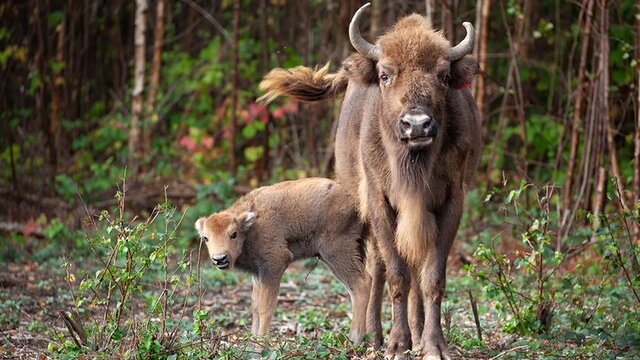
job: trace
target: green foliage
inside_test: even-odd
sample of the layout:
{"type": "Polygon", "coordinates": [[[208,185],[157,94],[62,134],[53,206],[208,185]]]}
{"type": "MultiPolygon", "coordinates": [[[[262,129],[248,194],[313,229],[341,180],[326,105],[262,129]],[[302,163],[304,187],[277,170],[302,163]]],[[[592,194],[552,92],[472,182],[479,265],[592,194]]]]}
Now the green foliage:
{"type": "MultiPolygon", "coordinates": [[[[99,317],[91,317],[84,327],[86,342],[74,343],[54,341],[50,346],[51,353],[64,357],[73,354],[91,354],[96,352],[124,358],[163,358],[164,354],[171,353],[176,334],[171,332],[171,319],[167,317],[169,310],[179,303],[176,292],[189,291],[196,286],[190,255],[186,256],[174,266],[168,264],[168,256],[174,252],[178,234],[177,230],[183,218],[177,215],[176,210],[167,203],[158,205],[146,220],[136,219],[129,220],[124,210],[124,194],[118,193],[115,198],[120,205],[114,212],[104,211],[97,217],[97,223],[86,239],[93,252],[100,260],[101,268],[92,273],[82,273],[75,298],[75,315],[70,315],[82,322],[87,311],[100,313],[99,317]],[[163,290],[159,295],[148,291],[147,285],[151,280],[162,283],[163,290]],[[155,319],[158,315],[163,319],[160,324],[155,319]]],[[[194,336],[201,336],[207,315],[206,311],[195,310],[194,336]]],[[[66,228],[56,220],[45,231],[47,237],[54,238],[63,234],[66,228]]],[[[67,273],[66,280],[72,285],[76,283],[76,275],[66,262],[67,273]]]]}
{"type": "MultiPolygon", "coordinates": [[[[637,265],[639,248],[630,241],[630,233],[625,231],[625,226],[637,221],[637,209],[632,213],[602,213],[598,221],[591,216],[595,231],[576,235],[565,244],[558,245],[557,232],[558,217],[555,211],[559,200],[552,187],[541,188],[522,182],[519,186],[512,188],[494,188],[485,198],[485,206],[497,206],[503,220],[513,224],[513,239],[520,239],[508,252],[501,251],[500,240],[508,238],[508,234],[483,235],[473,255],[478,264],[464,266],[469,275],[480,284],[483,296],[492,303],[500,321],[500,326],[504,332],[530,336],[541,334],[563,337],[565,341],[585,346],[601,343],[609,347],[636,347],[640,345],[636,330],[640,321],[633,315],[640,306],[640,299],[636,295],[640,286],[637,277],[623,275],[637,265]],[[593,242],[603,261],[577,263],[571,259],[573,270],[569,273],[562,269],[577,251],[584,251],[583,245],[593,242]],[[535,207],[524,205],[532,199],[537,203],[535,207]]],[[[465,334],[456,334],[456,338],[469,345],[475,342],[465,340],[465,334]]],[[[571,349],[570,353],[580,353],[588,349],[571,349]]],[[[469,279],[466,286],[474,283],[469,279]]]]}

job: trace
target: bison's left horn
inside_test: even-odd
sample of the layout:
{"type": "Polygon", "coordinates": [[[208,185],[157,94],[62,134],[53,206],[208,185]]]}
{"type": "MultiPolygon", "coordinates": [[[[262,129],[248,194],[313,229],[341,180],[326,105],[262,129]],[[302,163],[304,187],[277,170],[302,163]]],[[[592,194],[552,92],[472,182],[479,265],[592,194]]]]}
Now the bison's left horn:
{"type": "Polygon", "coordinates": [[[445,58],[449,61],[455,61],[472,52],[474,44],[475,36],[475,30],[472,24],[468,22],[464,22],[463,25],[466,30],[466,35],[464,39],[460,43],[453,47],[449,49],[449,50],[445,58]]]}
{"type": "Polygon", "coordinates": [[[362,37],[359,28],[359,24],[361,16],[364,11],[371,3],[366,3],[361,7],[357,10],[352,19],[349,26],[349,35],[351,43],[357,52],[361,54],[367,58],[374,61],[378,61],[380,57],[380,51],[378,47],[370,43],[362,37]]]}

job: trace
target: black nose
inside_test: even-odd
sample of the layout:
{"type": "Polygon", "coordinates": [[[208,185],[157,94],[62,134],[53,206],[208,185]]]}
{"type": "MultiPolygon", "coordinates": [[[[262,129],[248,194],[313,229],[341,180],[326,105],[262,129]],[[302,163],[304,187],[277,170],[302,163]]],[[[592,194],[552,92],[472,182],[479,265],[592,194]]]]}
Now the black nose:
{"type": "Polygon", "coordinates": [[[409,112],[411,113],[404,114],[400,120],[400,125],[402,133],[407,137],[427,136],[427,130],[432,121],[431,116],[423,113],[417,113],[409,112]]]}
{"type": "Polygon", "coordinates": [[[218,266],[223,266],[229,263],[229,258],[228,254],[222,253],[224,254],[217,254],[212,256],[211,258],[215,265],[218,266]]]}

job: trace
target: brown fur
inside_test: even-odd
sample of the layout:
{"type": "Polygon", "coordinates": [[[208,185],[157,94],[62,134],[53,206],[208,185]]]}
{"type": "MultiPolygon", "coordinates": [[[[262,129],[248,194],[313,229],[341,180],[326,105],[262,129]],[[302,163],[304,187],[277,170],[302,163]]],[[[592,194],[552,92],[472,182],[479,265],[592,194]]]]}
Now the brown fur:
{"type": "MultiPolygon", "coordinates": [[[[470,180],[479,160],[481,147],[479,115],[472,97],[466,88],[479,71],[477,61],[468,56],[452,62],[444,59],[450,44],[440,31],[435,31],[425,19],[416,14],[400,20],[376,42],[381,56],[376,62],[357,54],[350,55],[336,74],[319,75],[326,80],[315,78],[308,88],[313,89],[316,83],[332,83],[337,78],[349,82],[347,86],[332,87],[332,93],[344,95],[335,146],[337,179],[359,202],[361,216],[370,223],[380,256],[368,256],[367,266],[373,279],[366,329],[376,332],[375,340],[380,339],[379,313],[382,282],[378,280],[381,269],[386,272],[392,304],[393,320],[387,355],[400,354],[411,346],[407,308],[410,300],[412,315],[424,317],[424,321],[411,321],[411,329],[425,358],[449,358],[440,324],[440,306],[445,284],[446,259],[459,225],[464,197],[464,184],[470,180]],[[437,134],[426,148],[412,148],[402,140],[399,126],[401,117],[415,105],[426,109],[437,126],[437,134]],[[409,299],[409,288],[420,293],[409,299]]],[[[304,97],[307,75],[296,80],[287,77],[285,84],[271,75],[285,71],[275,68],[261,85],[270,97],[285,96],[300,100],[309,100],[304,97]],[[290,91],[290,83],[296,83],[295,91],[290,91]]]]}
{"type": "Polygon", "coordinates": [[[301,66],[291,69],[276,69],[271,72],[264,78],[260,84],[261,89],[269,89],[269,91],[258,100],[268,102],[285,93],[291,94],[301,101],[318,101],[334,95],[343,92],[347,84],[347,79],[342,72],[335,74],[328,74],[329,64],[326,64],[324,67],[314,70],[301,66]]]}
{"type": "Polygon", "coordinates": [[[351,336],[354,342],[359,342],[365,331],[365,320],[369,291],[369,281],[364,271],[365,249],[364,245],[365,227],[359,219],[356,206],[347,192],[337,183],[329,179],[311,178],[297,181],[288,181],[254,190],[240,199],[228,209],[197,221],[196,228],[201,237],[206,240],[206,245],[213,261],[223,254],[228,256],[228,268],[236,268],[253,274],[254,287],[252,300],[253,318],[253,334],[260,336],[267,333],[275,306],[281,276],[291,262],[303,258],[318,257],[324,261],[328,267],[347,287],[352,299],[353,319],[351,329],[351,336]]]}

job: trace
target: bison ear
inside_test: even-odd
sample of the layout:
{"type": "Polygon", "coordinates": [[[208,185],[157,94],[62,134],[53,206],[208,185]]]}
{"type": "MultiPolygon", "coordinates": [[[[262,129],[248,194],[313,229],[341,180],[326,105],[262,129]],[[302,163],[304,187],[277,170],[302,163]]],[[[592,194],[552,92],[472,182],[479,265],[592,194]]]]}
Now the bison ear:
{"type": "Polygon", "coordinates": [[[206,219],[205,217],[200,217],[195,223],[195,228],[200,236],[202,236],[203,231],[204,223],[206,219]]]}
{"type": "Polygon", "coordinates": [[[378,83],[378,74],[376,68],[375,62],[358,53],[355,53],[348,57],[342,64],[343,68],[351,78],[367,85],[374,85],[378,83]]]}
{"type": "Polygon", "coordinates": [[[467,89],[471,87],[471,83],[480,72],[478,61],[474,58],[470,56],[466,56],[451,63],[449,86],[454,89],[467,89]]]}
{"type": "Polygon", "coordinates": [[[257,215],[253,212],[245,212],[239,216],[238,219],[242,231],[247,231],[253,224],[257,215]]]}

